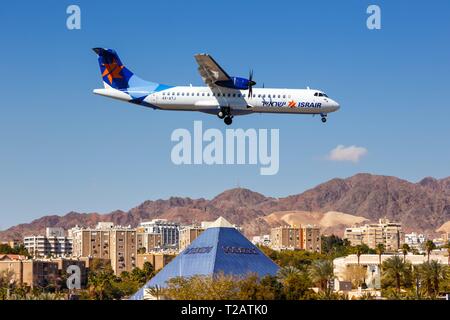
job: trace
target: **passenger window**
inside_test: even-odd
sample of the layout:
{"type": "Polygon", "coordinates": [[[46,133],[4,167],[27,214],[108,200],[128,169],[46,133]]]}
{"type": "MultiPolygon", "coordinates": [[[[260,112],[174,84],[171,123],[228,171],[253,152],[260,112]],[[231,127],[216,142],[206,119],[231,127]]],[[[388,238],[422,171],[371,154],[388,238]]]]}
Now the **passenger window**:
{"type": "Polygon", "coordinates": [[[236,97],[236,94],[233,94],[233,97],[236,97]]]}
{"type": "Polygon", "coordinates": [[[202,93],[202,96],[205,96],[205,93],[202,93]]]}
{"type": "Polygon", "coordinates": [[[228,93],[228,97],[231,97],[231,95],[232,94],[228,93]]]}
{"type": "Polygon", "coordinates": [[[181,93],[177,92],[177,96],[181,95],[179,94],[181,93]]]}
{"type": "Polygon", "coordinates": [[[210,96],[210,93],[207,93],[207,96],[210,96]]]}
{"type": "Polygon", "coordinates": [[[259,93],[258,98],[262,96],[260,95],[259,93]]]}
{"type": "Polygon", "coordinates": [[[246,96],[246,94],[241,94],[243,95],[241,96],[245,98],[246,96]]]}
{"type": "Polygon", "coordinates": [[[281,95],[278,95],[278,98],[281,98],[281,95]]]}
{"type": "Polygon", "coordinates": [[[283,99],[287,98],[286,97],[286,95],[283,95],[283,99]]]}

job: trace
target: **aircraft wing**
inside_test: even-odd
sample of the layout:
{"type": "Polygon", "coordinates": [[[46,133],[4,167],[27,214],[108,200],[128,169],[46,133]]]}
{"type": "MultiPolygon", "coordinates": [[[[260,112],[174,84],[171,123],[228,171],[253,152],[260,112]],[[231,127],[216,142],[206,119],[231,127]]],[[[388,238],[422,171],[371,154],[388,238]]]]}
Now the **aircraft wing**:
{"type": "Polygon", "coordinates": [[[231,78],[210,55],[206,54],[195,54],[195,58],[199,66],[198,70],[204,82],[211,88],[220,88],[215,84],[217,80],[218,81],[222,81],[231,80],[231,78]]]}

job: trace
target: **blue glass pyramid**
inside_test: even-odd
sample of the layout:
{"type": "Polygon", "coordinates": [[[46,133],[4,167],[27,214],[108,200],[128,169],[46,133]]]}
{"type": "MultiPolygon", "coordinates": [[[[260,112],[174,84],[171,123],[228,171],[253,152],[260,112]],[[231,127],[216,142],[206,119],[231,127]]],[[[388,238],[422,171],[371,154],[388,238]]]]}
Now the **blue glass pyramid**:
{"type": "Polygon", "coordinates": [[[144,289],[157,286],[166,288],[168,280],[179,276],[188,277],[195,275],[212,275],[220,273],[229,274],[239,276],[245,276],[250,273],[254,273],[261,277],[268,275],[275,275],[279,268],[276,264],[246,238],[234,227],[210,227],[203,232],[183,251],[168,264],[137,292],[129,299],[136,300],[142,300],[144,297],[144,289]]]}

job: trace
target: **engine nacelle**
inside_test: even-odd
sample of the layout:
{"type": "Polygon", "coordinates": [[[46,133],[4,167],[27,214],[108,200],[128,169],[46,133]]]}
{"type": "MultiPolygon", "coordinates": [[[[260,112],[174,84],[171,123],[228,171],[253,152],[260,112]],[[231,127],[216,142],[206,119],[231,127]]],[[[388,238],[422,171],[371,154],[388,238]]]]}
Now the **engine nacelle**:
{"type": "Polygon", "coordinates": [[[249,87],[256,84],[255,82],[245,78],[237,77],[231,77],[231,79],[230,80],[220,81],[216,81],[215,83],[220,86],[230,88],[232,89],[245,90],[249,89],[249,87]]]}

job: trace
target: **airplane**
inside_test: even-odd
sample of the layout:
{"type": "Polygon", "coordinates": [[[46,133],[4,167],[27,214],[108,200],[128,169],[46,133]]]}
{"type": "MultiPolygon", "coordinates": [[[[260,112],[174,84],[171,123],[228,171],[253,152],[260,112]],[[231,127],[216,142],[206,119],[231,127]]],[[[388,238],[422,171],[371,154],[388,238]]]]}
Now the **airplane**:
{"type": "Polygon", "coordinates": [[[311,114],[315,115],[319,114],[323,123],[327,122],[327,114],[338,110],[340,105],[320,90],[304,89],[252,88],[257,84],[253,79],[253,74],[251,70],[248,78],[236,77],[230,77],[214,59],[209,54],[196,54],[195,58],[198,64],[198,70],[203,80],[207,86],[171,86],[143,80],[123,65],[115,50],[104,48],[92,48],[98,57],[104,88],[92,90],[96,94],[159,110],[196,111],[216,115],[224,121],[226,125],[231,125],[233,117],[255,113],[311,114]]]}

